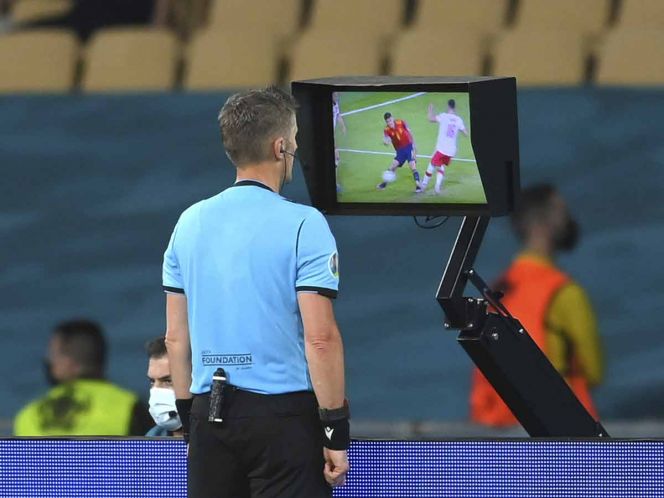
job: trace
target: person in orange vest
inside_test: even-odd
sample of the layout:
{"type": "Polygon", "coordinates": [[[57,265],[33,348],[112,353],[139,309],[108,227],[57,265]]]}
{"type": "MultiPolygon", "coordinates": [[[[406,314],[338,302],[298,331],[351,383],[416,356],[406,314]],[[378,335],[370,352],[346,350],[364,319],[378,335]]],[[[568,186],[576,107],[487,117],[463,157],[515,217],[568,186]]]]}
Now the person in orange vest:
{"type": "MultiPolygon", "coordinates": [[[[558,252],[573,250],[579,239],[578,224],[571,215],[563,198],[551,184],[540,184],[523,190],[517,211],[512,215],[512,226],[522,245],[522,249],[512,264],[499,280],[495,288],[504,294],[502,301],[511,314],[520,321],[557,370],[566,380],[576,395],[592,416],[599,417],[590,395],[590,388],[600,383],[603,375],[603,355],[594,312],[588,296],[582,287],[556,266],[555,257],[558,252]]],[[[517,420],[483,375],[475,368],[473,372],[470,399],[470,415],[473,422],[492,427],[507,427],[517,424],[517,420]]]]}

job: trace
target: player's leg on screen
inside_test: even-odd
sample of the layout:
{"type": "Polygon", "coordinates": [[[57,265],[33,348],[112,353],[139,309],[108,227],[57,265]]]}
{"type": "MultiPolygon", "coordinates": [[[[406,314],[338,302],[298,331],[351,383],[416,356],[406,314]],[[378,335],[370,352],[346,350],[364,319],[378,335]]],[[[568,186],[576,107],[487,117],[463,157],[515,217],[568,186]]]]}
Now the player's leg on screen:
{"type": "Polygon", "coordinates": [[[425,175],[422,181],[422,189],[425,190],[434,173],[443,163],[443,154],[436,150],[433,155],[425,173],[425,175]]]}
{"type": "Polygon", "coordinates": [[[408,160],[410,168],[413,174],[413,178],[416,186],[415,192],[418,193],[422,192],[419,173],[417,169],[417,165],[415,151],[414,146],[411,144],[409,148],[408,160]]]}
{"type": "Polygon", "coordinates": [[[438,169],[437,171],[435,188],[434,189],[436,193],[440,193],[441,189],[444,179],[445,167],[441,165],[438,169]]]}
{"type": "Polygon", "coordinates": [[[451,157],[441,153],[437,152],[436,154],[440,154],[436,159],[435,165],[439,167],[436,178],[435,192],[440,193],[444,179],[445,175],[445,167],[448,166],[451,160],[451,157]]]}
{"type": "Polygon", "coordinates": [[[343,190],[341,186],[338,182],[338,177],[339,157],[339,153],[337,149],[335,147],[335,174],[337,179],[336,188],[337,193],[339,193],[343,190]]]}
{"type": "MultiPolygon", "coordinates": [[[[404,162],[399,162],[397,158],[395,158],[392,162],[388,170],[394,173],[395,173],[397,168],[401,166],[404,162]]],[[[388,182],[384,181],[380,182],[376,187],[378,190],[382,190],[386,188],[388,182]]]]}
{"type": "Polygon", "coordinates": [[[415,192],[418,193],[422,192],[422,185],[420,182],[420,177],[419,173],[417,169],[416,161],[414,159],[409,162],[409,165],[413,174],[413,178],[416,186],[415,192]]]}
{"type": "Polygon", "coordinates": [[[421,182],[422,190],[425,190],[435,170],[434,166],[430,163],[429,163],[426,170],[424,177],[421,182]]]}

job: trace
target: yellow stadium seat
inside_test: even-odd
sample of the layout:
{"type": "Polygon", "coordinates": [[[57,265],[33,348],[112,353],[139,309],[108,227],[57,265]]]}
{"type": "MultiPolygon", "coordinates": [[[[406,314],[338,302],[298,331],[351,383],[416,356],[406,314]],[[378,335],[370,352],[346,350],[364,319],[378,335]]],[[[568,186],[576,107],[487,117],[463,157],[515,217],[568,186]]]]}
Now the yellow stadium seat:
{"type": "Polygon", "coordinates": [[[596,80],[599,85],[664,85],[664,33],[663,29],[618,29],[608,34],[598,52],[598,67],[596,80]]]}
{"type": "Polygon", "coordinates": [[[483,51],[482,33],[460,28],[445,30],[445,37],[437,36],[427,29],[407,32],[399,38],[391,52],[391,74],[398,75],[419,75],[424,76],[457,75],[476,75],[482,73],[484,56],[483,51]]]}
{"type": "Polygon", "coordinates": [[[54,17],[67,13],[71,8],[73,4],[71,0],[18,0],[11,9],[11,18],[12,22],[18,24],[37,21],[47,18],[54,17]]]}
{"type": "Polygon", "coordinates": [[[205,24],[209,7],[209,0],[189,0],[185,1],[172,1],[167,4],[167,17],[176,32],[183,38],[189,38],[191,34],[200,28],[205,24]]]}
{"type": "Polygon", "coordinates": [[[493,53],[493,74],[497,76],[516,76],[518,85],[573,85],[582,83],[584,79],[586,58],[583,47],[583,37],[580,33],[555,30],[520,30],[512,32],[506,32],[495,42],[493,53]]]}
{"type": "Polygon", "coordinates": [[[177,40],[174,35],[166,30],[147,28],[110,28],[98,32],[90,42],[87,51],[85,69],[82,84],[83,90],[90,92],[121,91],[144,91],[167,90],[173,88],[178,52],[177,40]]]}
{"type": "Polygon", "coordinates": [[[72,32],[61,30],[29,30],[0,36],[0,65],[3,69],[0,79],[0,92],[5,93],[30,92],[67,92],[71,90],[73,83],[78,54],[78,42],[76,37],[72,32]]]}
{"type": "Polygon", "coordinates": [[[468,28],[485,33],[493,33],[499,30],[505,22],[507,7],[507,2],[502,0],[419,0],[412,26],[419,30],[426,28],[432,30],[432,34],[445,37],[447,29],[468,28]]]}
{"type": "Polygon", "coordinates": [[[190,48],[184,86],[190,90],[208,90],[222,88],[233,88],[262,86],[275,82],[277,78],[277,53],[271,36],[267,33],[253,30],[218,31],[209,29],[195,37],[190,48]]]}
{"type": "Polygon", "coordinates": [[[664,0],[622,0],[622,4],[617,22],[617,26],[621,28],[650,28],[664,30],[664,0]]]}
{"type": "Polygon", "coordinates": [[[328,32],[335,31],[342,33],[347,33],[351,32],[362,35],[366,39],[378,39],[383,40],[392,34],[397,35],[398,30],[402,28],[405,16],[405,4],[403,0],[315,0],[309,26],[310,32],[319,30],[328,32]]]}
{"type": "Polygon", "coordinates": [[[336,31],[313,31],[305,33],[292,47],[290,63],[290,79],[300,79],[340,75],[376,75],[381,73],[381,52],[379,43],[370,42],[360,34],[354,33],[345,33],[336,31]]]}
{"type": "Polygon", "coordinates": [[[210,9],[208,21],[208,29],[237,31],[242,29],[246,29],[252,32],[265,31],[276,37],[281,39],[295,33],[298,29],[301,15],[302,0],[215,0],[210,9]]]}
{"type": "Polygon", "coordinates": [[[611,0],[520,0],[514,24],[515,29],[533,30],[540,29],[561,29],[572,32],[578,32],[586,36],[599,34],[606,25],[609,17],[611,0]]]}

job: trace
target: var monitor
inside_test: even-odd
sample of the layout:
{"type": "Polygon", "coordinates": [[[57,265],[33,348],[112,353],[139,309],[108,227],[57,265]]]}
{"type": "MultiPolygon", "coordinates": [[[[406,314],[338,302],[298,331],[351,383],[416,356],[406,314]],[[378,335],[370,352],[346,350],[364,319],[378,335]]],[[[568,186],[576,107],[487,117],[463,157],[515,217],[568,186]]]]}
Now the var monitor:
{"type": "Polygon", "coordinates": [[[340,77],[292,82],[292,91],[300,106],[298,113],[298,152],[313,205],[322,211],[331,214],[450,215],[473,215],[500,216],[512,211],[519,187],[518,133],[516,103],[516,83],[514,78],[417,78],[395,77],[340,77]]]}

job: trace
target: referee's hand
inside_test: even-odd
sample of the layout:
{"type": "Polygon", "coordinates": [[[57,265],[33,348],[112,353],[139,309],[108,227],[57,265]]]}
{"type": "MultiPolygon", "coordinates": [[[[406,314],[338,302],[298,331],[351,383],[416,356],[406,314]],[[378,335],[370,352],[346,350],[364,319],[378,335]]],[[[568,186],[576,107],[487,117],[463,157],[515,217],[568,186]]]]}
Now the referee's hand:
{"type": "Polygon", "coordinates": [[[345,484],[347,474],[349,470],[349,464],[346,450],[332,450],[324,447],[324,457],[325,461],[324,476],[329,485],[334,487],[341,486],[345,484]]]}

